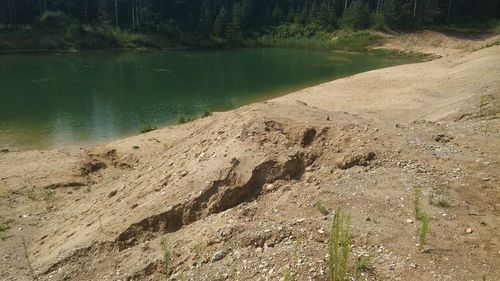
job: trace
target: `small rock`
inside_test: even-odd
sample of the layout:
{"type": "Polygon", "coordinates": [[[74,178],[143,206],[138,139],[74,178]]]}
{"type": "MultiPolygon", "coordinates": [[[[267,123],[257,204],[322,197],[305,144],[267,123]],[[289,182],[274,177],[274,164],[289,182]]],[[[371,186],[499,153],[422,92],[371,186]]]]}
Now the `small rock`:
{"type": "Polygon", "coordinates": [[[108,195],[108,198],[110,198],[116,195],[117,194],[117,190],[115,190],[111,191],[108,195]]]}
{"type": "Polygon", "coordinates": [[[182,177],[184,177],[188,175],[188,171],[185,170],[181,172],[180,175],[182,177]]]}
{"type": "Polygon", "coordinates": [[[266,185],[265,189],[268,191],[271,191],[275,189],[275,186],[273,184],[270,184],[266,185]]]}
{"type": "Polygon", "coordinates": [[[225,256],[226,255],[224,251],[220,250],[216,252],[215,252],[211,259],[211,262],[216,262],[222,260],[225,256]]]}
{"type": "Polygon", "coordinates": [[[412,224],[413,224],[413,220],[409,219],[407,219],[406,222],[412,224]]]}
{"type": "Polygon", "coordinates": [[[466,234],[472,234],[473,232],[472,228],[467,228],[465,231],[466,234]]]}

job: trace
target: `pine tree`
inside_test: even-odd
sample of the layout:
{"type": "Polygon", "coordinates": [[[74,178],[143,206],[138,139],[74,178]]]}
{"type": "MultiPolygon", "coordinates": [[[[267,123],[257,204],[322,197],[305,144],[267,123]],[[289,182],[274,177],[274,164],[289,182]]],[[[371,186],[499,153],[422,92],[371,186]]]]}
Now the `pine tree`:
{"type": "Polygon", "coordinates": [[[224,38],[226,33],[228,18],[226,10],[224,7],[222,7],[214,22],[213,30],[215,35],[220,38],[224,38]]]}

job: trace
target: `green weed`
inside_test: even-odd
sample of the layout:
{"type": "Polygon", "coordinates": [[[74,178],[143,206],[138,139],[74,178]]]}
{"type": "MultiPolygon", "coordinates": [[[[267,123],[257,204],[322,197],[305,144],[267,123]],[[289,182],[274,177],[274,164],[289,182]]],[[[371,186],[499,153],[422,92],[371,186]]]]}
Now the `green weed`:
{"type": "Polygon", "coordinates": [[[140,131],[142,134],[153,131],[157,129],[157,127],[150,125],[146,125],[142,127],[140,131]]]}
{"type": "Polygon", "coordinates": [[[328,211],[322,204],[321,201],[319,201],[315,203],[314,206],[321,214],[325,216],[328,215],[329,212],[328,211]]]}
{"type": "Polygon", "coordinates": [[[29,254],[26,241],[23,235],[22,238],[22,244],[25,257],[27,264],[28,269],[31,277],[34,279],[35,279],[35,275],[31,262],[29,258],[29,254]]]}
{"type": "Polygon", "coordinates": [[[360,273],[366,271],[370,270],[371,266],[371,255],[369,255],[367,256],[359,257],[356,261],[355,265],[356,273],[356,274],[358,277],[359,278],[360,273]]]}
{"type": "Polygon", "coordinates": [[[436,196],[432,193],[430,193],[429,196],[429,204],[435,206],[443,208],[447,208],[451,207],[451,205],[446,199],[442,198],[436,198],[436,196]]]}
{"type": "Polygon", "coordinates": [[[163,268],[165,279],[168,280],[170,276],[171,266],[171,252],[169,248],[169,246],[165,238],[161,238],[160,244],[162,253],[163,263],[163,268]]]}
{"type": "Polygon", "coordinates": [[[427,241],[427,237],[429,230],[429,219],[427,214],[426,213],[422,213],[421,219],[421,225],[418,227],[417,232],[418,241],[420,249],[423,249],[427,241]]]}
{"type": "Polygon", "coordinates": [[[202,118],[205,118],[210,116],[214,113],[209,109],[208,108],[204,110],[202,114],[202,118]]]}
{"type": "Polygon", "coordinates": [[[422,193],[420,188],[416,188],[414,192],[413,198],[414,212],[416,220],[421,220],[423,215],[423,213],[421,205],[421,195],[422,193]]]}
{"type": "Polygon", "coordinates": [[[179,116],[178,120],[178,124],[183,124],[188,123],[194,120],[191,118],[186,117],[182,115],[180,116],[179,116]]]}
{"type": "Polygon", "coordinates": [[[2,222],[0,222],[0,240],[4,240],[5,239],[4,234],[9,228],[9,227],[6,223],[2,222]]]}
{"type": "Polygon", "coordinates": [[[350,230],[350,215],[344,215],[340,209],[337,209],[332,220],[331,229],[329,240],[329,275],[331,281],[343,281],[346,279],[348,270],[348,261],[350,249],[349,247],[351,239],[350,230]]]}
{"type": "Polygon", "coordinates": [[[195,260],[199,261],[201,259],[203,250],[203,246],[201,242],[199,242],[194,245],[193,249],[192,249],[195,255],[195,260]]]}

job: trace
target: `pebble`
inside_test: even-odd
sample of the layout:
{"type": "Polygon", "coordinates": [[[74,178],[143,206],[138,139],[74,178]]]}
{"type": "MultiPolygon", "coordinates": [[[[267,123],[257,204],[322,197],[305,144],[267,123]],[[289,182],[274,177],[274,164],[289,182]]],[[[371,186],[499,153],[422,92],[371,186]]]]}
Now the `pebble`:
{"type": "Polygon", "coordinates": [[[111,191],[108,195],[108,198],[110,198],[116,195],[117,194],[117,190],[115,190],[111,191]]]}
{"type": "Polygon", "coordinates": [[[221,250],[218,250],[220,251],[215,252],[211,259],[211,262],[214,262],[222,260],[225,256],[225,252],[221,250]]]}
{"type": "Polygon", "coordinates": [[[472,234],[473,232],[472,228],[467,228],[465,231],[466,234],[472,234]]]}
{"type": "Polygon", "coordinates": [[[407,219],[406,222],[412,224],[413,224],[413,220],[409,219],[407,219]]]}
{"type": "Polygon", "coordinates": [[[188,171],[185,170],[181,172],[180,175],[182,177],[184,177],[188,175],[188,171]]]}

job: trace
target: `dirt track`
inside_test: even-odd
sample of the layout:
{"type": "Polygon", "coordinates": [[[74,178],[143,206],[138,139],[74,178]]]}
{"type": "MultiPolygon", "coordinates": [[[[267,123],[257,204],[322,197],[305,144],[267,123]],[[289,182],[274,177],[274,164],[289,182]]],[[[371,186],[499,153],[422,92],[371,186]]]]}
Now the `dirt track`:
{"type": "MultiPolygon", "coordinates": [[[[360,256],[372,256],[370,269],[360,273],[356,280],[482,280],[484,275],[489,281],[500,275],[500,122],[500,45],[472,52],[470,47],[460,49],[460,40],[457,45],[441,47],[443,58],[434,61],[376,70],[316,86],[270,101],[251,105],[184,124],[98,146],[81,149],[0,153],[0,222],[9,227],[0,242],[0,280],[30,280],[30,265],[39,280],[163,280],[165,273],[160,240],[165,239],[172,254],[170,270],[172,280],[283,280],[288,273],[297,280],[327,280],[327,254],[330,217],[334,209],[341,208],[352,216],[351,274],[355,277],[354,262],[360,256]],[[419,224],[413,213],[413,195],[417,188],[422,190],[422,206],[430,218],[430,230],[425,247],[417,247],[416,231],[419,224]]],[[[404,48],[399,39],[393,39],[392,46],[404,48]]],[[[484,45],[484,41],[474,41],[474,48],[484,45]]]]}

